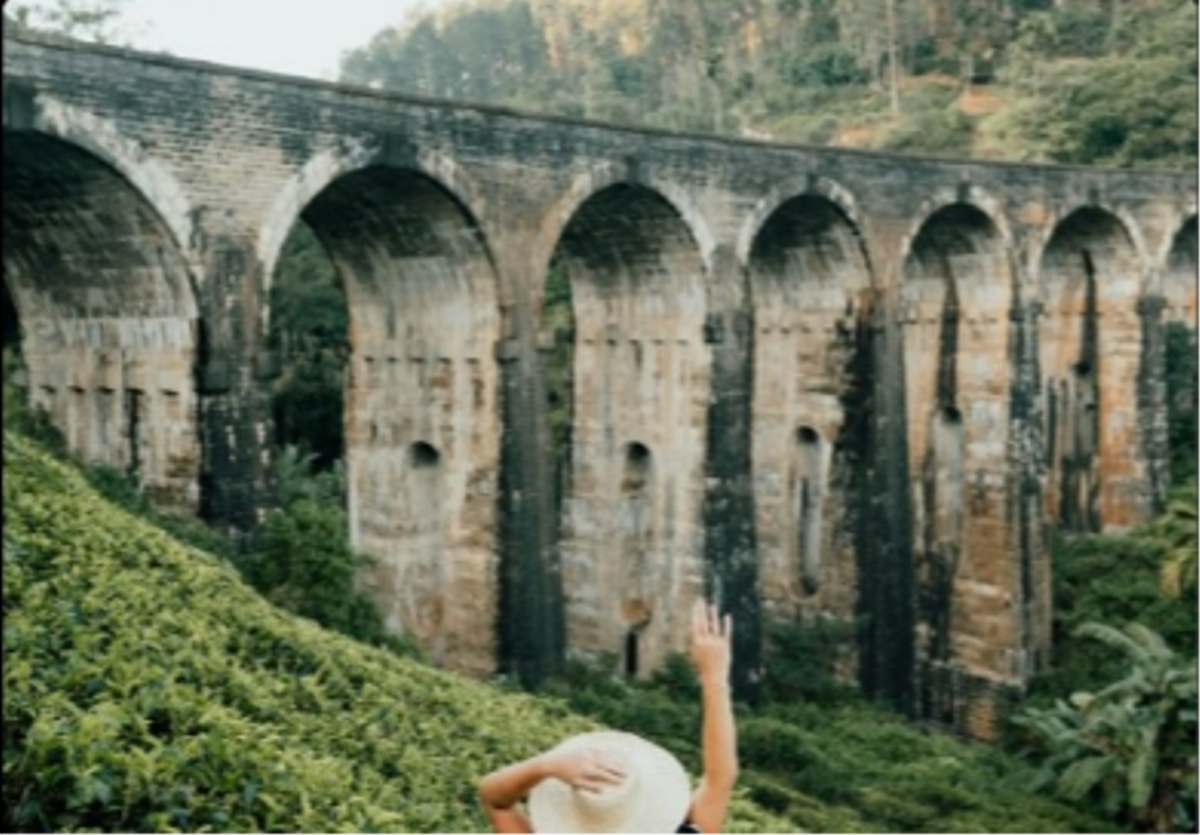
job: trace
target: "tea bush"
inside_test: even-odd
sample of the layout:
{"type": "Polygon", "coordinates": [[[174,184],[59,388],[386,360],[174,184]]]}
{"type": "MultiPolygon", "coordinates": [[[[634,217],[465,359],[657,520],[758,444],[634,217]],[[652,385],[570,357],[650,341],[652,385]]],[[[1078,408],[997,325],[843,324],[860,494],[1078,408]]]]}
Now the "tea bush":
{"type": "MultiPolygon", "coordinates": [[[[351,640],[272,606],[246,585],[232,565],[186,545],[99,497],[78,472],[51,458],[28,441],[5,433],[3,552],[4,610],[4,831],[371,831],[480,832],[487,827],[474,796],[477,777],[506,762],[525,757],[571,733],[596,727],[595,722],[571,714],[560,702],[508,693],[351,640]]],[[[795,831],[794,825],[740,798],[733,809],[733,831],[795,831]]]]}

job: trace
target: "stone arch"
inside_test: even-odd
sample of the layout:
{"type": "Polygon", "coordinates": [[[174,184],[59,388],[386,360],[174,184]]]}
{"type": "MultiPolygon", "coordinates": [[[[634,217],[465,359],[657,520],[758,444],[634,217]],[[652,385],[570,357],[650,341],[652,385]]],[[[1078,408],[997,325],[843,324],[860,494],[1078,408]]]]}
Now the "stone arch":
{"type": "Polygon", "coordinates": [[[987,219],[991,226],[990,234],[997,237],[1002,247],[1009,251],[1013,248],[1013,233],[1001,200],[987,190],[974,184],[964,183],[956,190],[948,188],[937,188],[932,195],[922,200],[914,213],[916,219],[903,239],[901,250],[902,263],[911,256],[917,239],[929,226],[930,221],[950,208],[957,207],[961,210],[972,209],[987,219]]]}
{"type": "Polygon", "coordinates": [[[72,449],[84,458],[126,470],[158,504],[189,515],[200,509],[200,446],[194,373],[199,359],[195,274],[176,230],[158,208],[162,192],[149,193],[126,174],[133,171],[145,185],[151,165],[128,157],[134,151],[120,145],[118,134],[100,132],[101,121],[41,99],[31,129],[5,129],[4,153],[4,287],[23,334],[22,349],[32,405],[45,409],[64,432],[72,449]],[[93,151],[97,147],[122,150],[121,168],[93,151]],[[89,126],[99,131],[82,147],[72,139],[85,136],[89,126]]]}
{"type": "Polygon", "coordinates": [[[1189,219],[1185,220],[1171,240],[1169,249],[1164,260],[1162,293],[1165,304],[1163,319],[1168,322],[1178,322],[1194,330],[1197,326],[1197,272],[1198,268],[1197,245],[1197,217],[1194,213],[1189,219]]]}
{"type": "MultiPolygon", "coordinates": [[[[33,98],[32,121],[27,125],[11,125],[7,116],[10,108],[5,108],[5,131],[30,131],[54,138],[85,151],[118,173],[153,208],[161,223],[169,230],[177,247],[187,263],[191,280],[198,285],[203,278],[203,272],[195,266],[193,203],[168,167],[150,154],[141,143],[123,133],[115,123],[91,112],[68,104],[44,93],[37,93],[33,98]]],[[[5,85],[5,97],[13,95],[5,85]]]]}
{"type": "Polygon", "coordinates": [[[671,651],[685,647],[687,624],[682,613],[688,593],[699,588],[702,576],[701,521],[710,372],[709,350],[703,333],[706,319],[706,269],[702,248],[673,202],[648,186],[620,181],[591,194],[566,223],[552,259],[569,283],[573,316],[571,370],[572,414],[569,474],[560,545],[569,647],[586,651],[622,652],[629,627],[622,612],[636,609],[645,615],[646,624],[638,629],[638,673],[650,671],[671,651]],[[633,503],[627,490],[632,450],[643,449],[654,455],[633,503]],[[630,568],[627,552],[634,536],[646,557],[630,568]],[[613,532],[612,519],[626,519],[625,529],[613,532]]]}
{"type": "Polygon", "coordinates": [[[823,613],[852,618],[857,561],[854,532],[847,527],[858,498],[850,492],[850,457],[860,453],[871,405],[861,367],[869,352],[867,323],[873,282],[861,231],[841,204],[811,189],[774,205],[773,213],[759,223],[745,253],[753,320],[752,459],[755,476],[756,536],[761,557],[761,581],[764,609],[775,618],[823,613]],[[824,552],[825,559],[813,560],[815,552],[824,552]]]}
{"type": "MultiPolygon", "coordinates": [[[[390,630],[411,632],[436,659],[459,669],[488,672],[495,668],[495,636],[479,630],[478,623],[494,621],[499,589],[494,557],[499,461],[499,373],[494,351],[501,332],[497,273],[477,221],[456,194],[421,169],[384,163],[348,165],[378,158],[366,152],[341,158],[347,169],[315,191],[298,215],[325,248],[344,290],[349,318],[344,427],[352,545],[378,561],[362,575],[363,587],[378,600],[390,630]]],[[[341,164],[328,157],[292,188],[293,198],[277,201],[277,209],[313,189],[341,164]]]]}
{"type": "Polygon", "coordinates": [[[786,204],[801,197],[818,198],[825,200],[838,210],[862,241],[863,255],[868,267],[872,262],[865,242],[870,238],[869,219],[862,214],[852,193],[837,182],[821,176],[810,176],[787,178],[758,201],[741,226],[736,245],[736,256],[741,264],[748,265],[751,257],[751,251],[758,240],[763,227],[786,204]]]}
{"type": "Polygon", "coordinates": [[[1129,224],[1112,211],[1091,204],[1071,212],[1058,222],[1041,252],[1036,273],[1043,307],[1038,333],[1047,459],[1046,510],[1051,522],[1069,530],[1083,531],[1131,525],[1140,519],[1148,507],[1147,476],[1137,415],[1142,336],[1138,307],[1146,277],[1143,249],[1129,224]]]}
{"type": "Polygon", "coordinates": [[[1012,614],[999,602],[1013,597],[1012,543],[998,540],[994,532],[1008,529],[1009,448],[1014,350],[1010,316],[1015,298],[1015,277],[1010,251],[992,213],[971,202],[949,202],[927,214],[906,248],[900,292],[903,325],[905,402],[913,505],[913,545],[918,597],[918,652],[923,661],[936,665],[955,663],[988,675],[1002,674],[982,650],[989,629],[1012,614]]]}
{"type": "MultiPolygon", "coordinates": [[[[283,184],[258,226],[256,252],[264,276],[272,276],[285,240],[307,206],[335,181],[370,167],[392,167],[412,170],[435,183],[458,204],[476,232],[490,264],[494,261],[487,236],[483,233],[482,220],[472,207],[482,205],[478,188],[473,179],[451,157],[435,150],[410,150],[399,153],[389,150],[388,144],[374,137],[344,137],[337,146],[313,154],[301,168],[283,184]]],[[[269,308],[264,307],[264,316],[269,316],[269,308]]],[[[264,333],[268,322],[263,320],[264,333]]]]}
{"type": "Polygon", "coordinates": [[[597,166],[575,177],[565,192],[545,215],[538,231],[533,274],[545,276],[549,269],[568,226],[575,221],[582,207],[598,195],[615,186],[626,186],[651,192],[668,205],[684,225],[694,242],[706,273],[711,270],[717,244],[707,219],[689,192],[674,182],[657,176],[651,172],[634,170],[628,165],[607,164],[597,166]]]}

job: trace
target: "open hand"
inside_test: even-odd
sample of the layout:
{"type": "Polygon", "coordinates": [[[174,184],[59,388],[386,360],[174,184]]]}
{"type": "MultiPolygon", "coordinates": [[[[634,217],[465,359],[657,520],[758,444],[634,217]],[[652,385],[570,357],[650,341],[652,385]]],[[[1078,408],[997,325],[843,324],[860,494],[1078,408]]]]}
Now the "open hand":
{"type": "Polygon", "coordinates": [[[691,651],[698,675],[702,681],[711,680],[727,683],[731,659],[731,648],[732,618],[727,613],[723,618],[719,616],[716,607],[699,599],[692,608],[691,651]]]}
{"type": "Polygon", "coordinates": [[[626,779],[626,772],[615,762],[596,749],[585,749],[553,749],[543,754],[543,765],[548,774],[566,783],[576,789],[597,792],[609,786],[618,785],[626,779]]]}

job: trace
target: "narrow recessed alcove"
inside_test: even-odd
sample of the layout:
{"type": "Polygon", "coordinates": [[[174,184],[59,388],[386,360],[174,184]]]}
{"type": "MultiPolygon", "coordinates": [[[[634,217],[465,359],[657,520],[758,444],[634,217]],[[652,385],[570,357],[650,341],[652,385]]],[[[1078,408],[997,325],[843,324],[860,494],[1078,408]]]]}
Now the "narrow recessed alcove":
{"type": "Polygon", "coordinates": [[[813,428],[805,426],[797,430],[797,473],[796,477],[797,531],[802,588],[808,594],[815,594],[820,588],[821,558],[821,523],[824,488],[824,480],[821,441],[819,434],[813,428]]]}
{"type": "Polygon", "coordinates": [[[621,490],[624,494],[639,493],[646,489],[652,464],[652,456],[648,447],[638,442],[632,442],[625,447],[624,466],[621,490]]]}
{"type": "Polygon", "coordinates": [[[626,677],[633,678],[637,676],[639,672],[639,629],[630,629],[626,634],[624,643],[623,662],[623,670],[626,677]]]}

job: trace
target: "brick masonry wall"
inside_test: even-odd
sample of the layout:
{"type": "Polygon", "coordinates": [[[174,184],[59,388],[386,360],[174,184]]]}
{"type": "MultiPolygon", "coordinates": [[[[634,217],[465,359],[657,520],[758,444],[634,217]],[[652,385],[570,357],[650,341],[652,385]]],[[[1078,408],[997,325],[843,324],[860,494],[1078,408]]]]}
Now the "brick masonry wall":
{"type": "Polygon", "coordinates": [[[346,422],[353,539],[382,563],[369,578],[394,627],[414,631],[444,664],[485,673],[498,661],[533,679],[552,668],[563,649],[622,654],[635,634],[640,673],[685,644],[681,613],[703,588],[736,608],[740,686],[754,684],[759,617],[870,616],[859,649],[860,675],[870,691],[920,712],[919,663],[1019,688],[1050,636],[1045,527],[1124,528],[1162,500],[1166,451],[1159,329],[1167,318],[1195,322],[1195,175],[924,159],[628,129],[399,96],[108,48],[5,36],[5,287],[20,320],[32,392],[72,390],[54,410],[80,450],[124,466],[136,455],[144,483],[211,518],[251,531],[269,499],[270,383],[279,363],[265,349],[270,280],[287,230],[301,218],[323,240],[347,286],[352,339],[346,422]],[[572,485],[558,516],[536,329],[543,283],[553,257],[568,265],[575,301],[572,485]]]}

